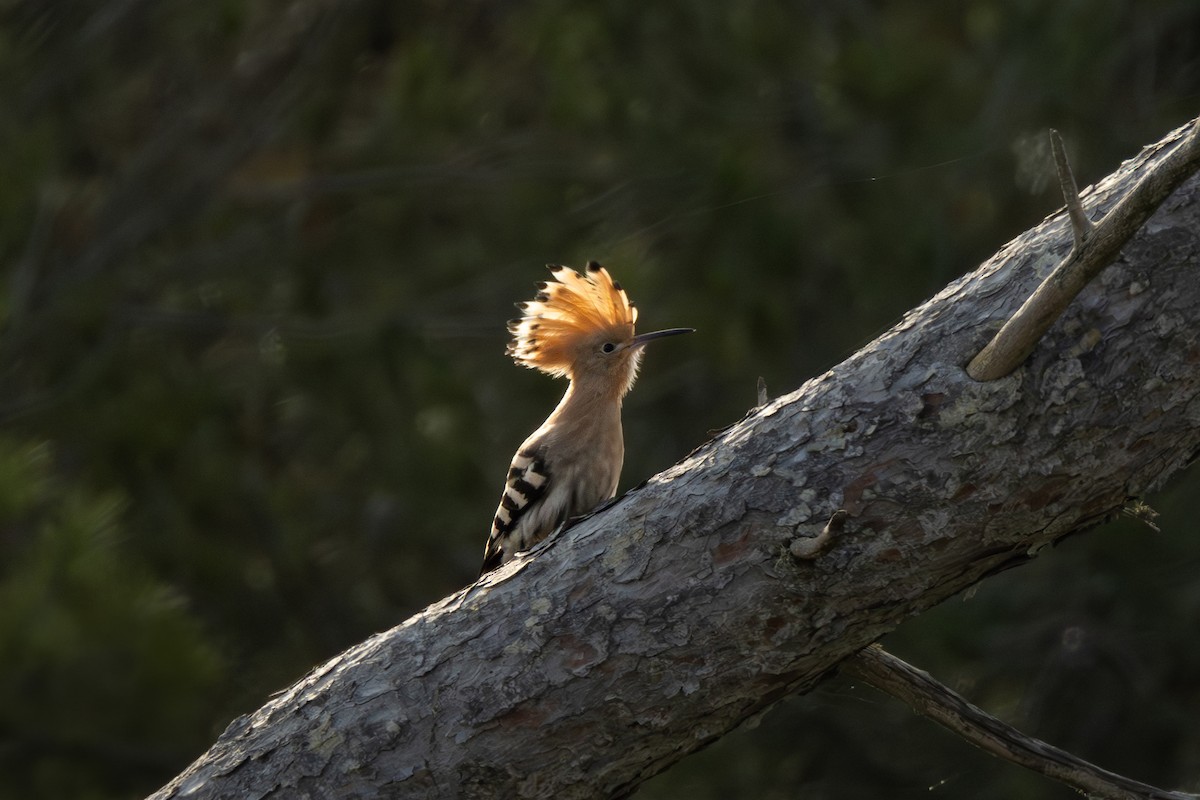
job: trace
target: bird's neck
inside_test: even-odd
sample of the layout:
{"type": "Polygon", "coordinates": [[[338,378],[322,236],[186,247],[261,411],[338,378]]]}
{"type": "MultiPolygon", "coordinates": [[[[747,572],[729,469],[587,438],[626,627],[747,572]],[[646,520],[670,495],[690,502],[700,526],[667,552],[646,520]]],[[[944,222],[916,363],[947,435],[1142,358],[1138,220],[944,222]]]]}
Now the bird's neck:
{"type": "Polygon", "coordinates": [[[567,423],[575,423],[595,426],[608,424],[620,427],[620,421],[622,402],[622,393],[613,389],[611,382],[593,381],[581,377],[573,379],[552,415],[551,419],[560,424],[567,423]]]}

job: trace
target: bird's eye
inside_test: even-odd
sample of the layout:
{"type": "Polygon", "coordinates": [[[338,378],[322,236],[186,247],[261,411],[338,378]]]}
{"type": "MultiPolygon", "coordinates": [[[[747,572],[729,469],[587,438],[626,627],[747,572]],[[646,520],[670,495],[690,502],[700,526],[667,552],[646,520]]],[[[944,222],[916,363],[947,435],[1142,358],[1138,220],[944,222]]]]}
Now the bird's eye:
{"type": "Polygon", "coordinates": [[[615,344],[611,342],[607,342],[603,344],[601,349],[603,353],[607,353],[606,354],[614,352],[616,348],[615,344]]]}

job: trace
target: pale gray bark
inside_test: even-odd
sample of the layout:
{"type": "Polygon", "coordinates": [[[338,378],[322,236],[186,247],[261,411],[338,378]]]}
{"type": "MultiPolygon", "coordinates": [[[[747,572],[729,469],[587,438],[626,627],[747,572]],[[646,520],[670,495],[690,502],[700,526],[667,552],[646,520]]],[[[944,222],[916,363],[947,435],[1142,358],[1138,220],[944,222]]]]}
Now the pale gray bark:
{"type": "MultiPolygon", "coordinates": [[[[252,715],[234,721],[213,747],[155,798],[362,797],[616,797],[790,693],[809,689],[840,662],[910,617],[997,571],[1027,562],[1045,544],[1094,526],[1186,465],[1200,448],[1200,183],[1193,179],[1179,189],[1052,328],[1025,365],[1007,377],[982,384],[968,378],[963,367],[1073,245],[1070,225],[1060,213],[1007,245],[981,268],[955,282],[840,366],[761,408],[611,507],[477,583],[326,663],[252,715]],[[815,536],[839,507],[849,511],[844,530],[813,560],[796,560],[788,549],[794,537],[815,536]]],[[[1181,136],[1177,131],[1083,196],[1090,209],[1105,210],[1181,136]]]]}

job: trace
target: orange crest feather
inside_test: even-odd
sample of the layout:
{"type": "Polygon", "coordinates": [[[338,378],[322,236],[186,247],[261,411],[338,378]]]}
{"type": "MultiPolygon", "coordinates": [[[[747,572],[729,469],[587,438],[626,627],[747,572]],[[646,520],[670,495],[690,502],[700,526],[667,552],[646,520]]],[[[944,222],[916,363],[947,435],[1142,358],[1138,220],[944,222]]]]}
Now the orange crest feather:
{"type": "Polygon", "coordinates": [[[616,341],[632,338],[638,310],[629,300],[624,290],[603,267],[595,262],[589,262],[584,272],[580,273],[569,267],[554,265],[550,267],[554,281],[539,284],[539,292],[535,299],[518,305],[524,316],[509,322],[509,330],[515,338],[506,351],[519,364],[557,376],[568,376],[581,340],[603,332],[616,341]]]}

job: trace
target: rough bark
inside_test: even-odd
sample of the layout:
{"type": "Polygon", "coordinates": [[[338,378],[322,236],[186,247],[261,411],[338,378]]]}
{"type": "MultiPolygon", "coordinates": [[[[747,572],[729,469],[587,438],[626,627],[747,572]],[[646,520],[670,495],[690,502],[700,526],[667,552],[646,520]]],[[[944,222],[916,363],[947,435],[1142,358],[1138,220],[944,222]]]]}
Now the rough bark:
{"type": "MultiPolygon", "coordinates": [[[[627,795],[646,779],[789,694],[810,688],[841,662],[905,620],[993,573],[1031,560],[1041,547],[1099,523],[1185,466],[1200,447],[1200,355],[1195,322],[1200,316],[1200,182],[1193,178],[1171,197],[1107,270],[1077,298],[1024,365],[1010,376],[983,384],[970,380],[963,368],[1073,245],[1068,219],[1061,212],[1013,241],[976,271],[956,281],[850,359],[791,393],[755,410],[672,468],[523,558],[324,664],[255,713],[234,721],[212,748],[154,798],[256,798],[270,795],[342,797],[598,797],[627,795]],[[839,507],[850,512],[843,529],[812,561],[793,558],[788,547],[796,537],[816,536],[839,507]]],[[[1083,198],[1090,208],[1106,211],[1182,135],[1178,131],[1126,164],[1083,198]]]]}

